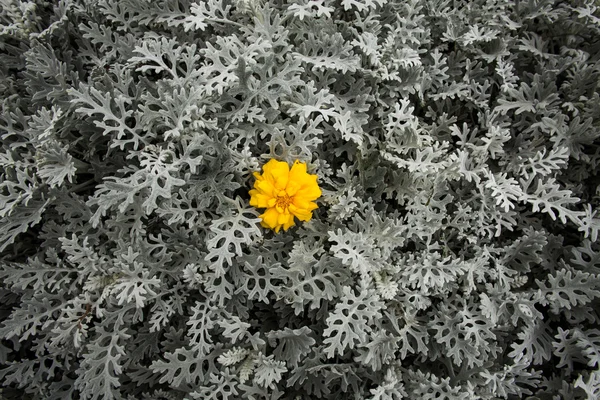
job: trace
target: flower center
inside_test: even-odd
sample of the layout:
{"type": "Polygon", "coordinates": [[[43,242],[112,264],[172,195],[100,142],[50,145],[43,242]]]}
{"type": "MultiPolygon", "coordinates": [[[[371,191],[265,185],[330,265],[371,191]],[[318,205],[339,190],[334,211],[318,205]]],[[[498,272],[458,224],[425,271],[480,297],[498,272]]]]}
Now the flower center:
{"type": "Polygon", "coordinates": [[[286,211],[288,207],[291,203],[292,199],[283,191],[281,191],[277,196],[276,207],[281,209],[286,211]]]}

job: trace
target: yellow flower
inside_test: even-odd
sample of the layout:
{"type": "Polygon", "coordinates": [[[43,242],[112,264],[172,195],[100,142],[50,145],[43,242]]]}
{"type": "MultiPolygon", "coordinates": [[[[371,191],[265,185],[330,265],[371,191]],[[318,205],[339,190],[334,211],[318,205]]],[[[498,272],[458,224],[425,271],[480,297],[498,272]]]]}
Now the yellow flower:
{"type": "Polygon", "coordinates": [[[250,205],[259,208],[266,208],[265,212],[259,217],[262,219],[261,226],[272,229],[278,232],[282,228],[286,230],[295,225],[294,216],[303,221],[309,221],[312,217],[312,211],[318,207],[313,201],[321,196],[321,191],[317,183],[317,175],[308,174],[306,164],[297,160],[290,169],[287,162],[272,159],[263,166],[263,174],[255,173],[256,181],[253,189],[249,191],[251,197],[250,205]]]}

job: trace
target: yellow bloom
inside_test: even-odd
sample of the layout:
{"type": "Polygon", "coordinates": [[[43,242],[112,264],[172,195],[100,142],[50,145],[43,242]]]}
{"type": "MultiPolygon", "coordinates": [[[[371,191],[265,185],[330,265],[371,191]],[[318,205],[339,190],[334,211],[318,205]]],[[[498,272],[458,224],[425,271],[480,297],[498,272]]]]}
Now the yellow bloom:
{"type": "Polygon", "coordinates": [[[286,230],[295,225],[294,216],[303,221],[309,221],[312,217],[312,211],[318,207],[314,201],[321,196],[321,191],[317,183],[317,175],[308,174],[306,164],[297,160],[290,169],[286,162],[271,159],[268,163],[263,166],[263,174],[253,173],[256,178],[254,189],[248,191],[251,197],[250,205],[259,208],[266,208],[265,212],[259,217],[262,219],[261,226],[272,229],[278,232],[282,228],[286,230]]]}

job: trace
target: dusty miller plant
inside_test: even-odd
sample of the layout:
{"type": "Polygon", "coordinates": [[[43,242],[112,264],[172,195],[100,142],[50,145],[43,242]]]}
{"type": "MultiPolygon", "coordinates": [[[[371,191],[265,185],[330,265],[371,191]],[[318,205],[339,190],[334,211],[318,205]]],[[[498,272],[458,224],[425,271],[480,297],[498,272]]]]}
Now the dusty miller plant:
{"type": "Polygon", "coordinates": [[[600,257],[599,232],[600,110],[600,11],[593,1],[299,0],[188,0],[0,0],[0,305],[0,397],[8,399],[411,399],[597,399],[600,394],[600,257]],[[270,159],[306,162],[324,191],[311,221],[278,234],[260,227],[259,212],[248,204],[253,174],[270,159]]]}

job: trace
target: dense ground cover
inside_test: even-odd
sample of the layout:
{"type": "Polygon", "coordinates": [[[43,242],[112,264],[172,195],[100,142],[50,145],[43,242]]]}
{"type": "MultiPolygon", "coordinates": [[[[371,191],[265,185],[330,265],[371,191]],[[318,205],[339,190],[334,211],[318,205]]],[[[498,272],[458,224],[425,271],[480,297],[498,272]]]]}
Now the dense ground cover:
{"type": "Polygon", "coordinates": [[[0,397],[11,399],[499,399],[597,399],[600,394],[600,259],[599,232],[600,96],[600,12],[591,1],[308,0],[298,1],[79,0],[43,1],[0,0],[0,20],[0,340],[0,397]],[[249,193],[268,160],[306,163],[309,175],[317,175],[320,196],[309,220],[275,233],[262,221],[249,193]]]}

